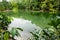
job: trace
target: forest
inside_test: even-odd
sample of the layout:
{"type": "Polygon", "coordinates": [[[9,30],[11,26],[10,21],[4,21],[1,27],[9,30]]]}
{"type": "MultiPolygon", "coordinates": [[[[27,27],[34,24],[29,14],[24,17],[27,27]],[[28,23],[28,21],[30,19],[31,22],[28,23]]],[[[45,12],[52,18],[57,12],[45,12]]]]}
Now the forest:
{"type": "Polygon", "coordinates": [[[60,40],[60,0],[1,0],[0,3],[0,40],[60,40]],[[15,37],[16,35],[17,39],[15,37]],[[11,31],[10,29],[11,27],[11,31]]]}

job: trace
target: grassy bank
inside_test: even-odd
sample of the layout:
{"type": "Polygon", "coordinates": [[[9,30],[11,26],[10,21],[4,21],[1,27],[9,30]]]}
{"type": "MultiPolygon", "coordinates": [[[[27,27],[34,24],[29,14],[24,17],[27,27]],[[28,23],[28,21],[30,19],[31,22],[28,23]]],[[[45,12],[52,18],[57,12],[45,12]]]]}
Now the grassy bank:
{"type": "Polygon", "coordinates": [[[23,18],[27,20],[31,20],[32,22],[33,23],[37,25],[37,26],[44,27],[45,28],[50,26],[48,24],[51,20],[52,15],[48,13],[36,12],[34,12],[26,10],[21,10],[17,12],[11,12],[13,11],[7,12],[3,12],[5,13],[9,16],[19,18],[23,18]]]}

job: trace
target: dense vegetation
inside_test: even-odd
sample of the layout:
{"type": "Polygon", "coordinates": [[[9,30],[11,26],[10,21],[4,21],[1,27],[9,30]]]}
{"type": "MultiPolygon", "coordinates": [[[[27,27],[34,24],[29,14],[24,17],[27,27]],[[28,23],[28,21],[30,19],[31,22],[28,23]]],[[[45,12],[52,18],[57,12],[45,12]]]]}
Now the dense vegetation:
{"type": "Polygon", "coordinates": [[[20,35],[18,31],[19,30],[24,31],[20,28],[12,28],[12,30],[10,32],[8,29],[9,26],[7,26],[11,23],[12,19],[12,18],[8,16],[4,13],[0,13],[0,40],[15,40],[14,37],[15,35],[18,36],[20,35]]]}
{"type": "MultiPolygon", "coordinates": [[[[21,17],[21,18],[27,19],[32,21],[32,23],[35,23],[37,25],[42,28],[41,34],[40,31],[38,31],[36,32],[36,31],[31,32],[32,35],[33,35],[34,38],[32,40],[60,40],[60,3],[59,4],[60,0],[25,0],[25,1],[24,0],[20,2],[19,0],[17,0],[17,1],[15,0],[15,1],[10,1],[10,2],[8,2],[4,0],[2,2],[0,2],[0,11],[2,12],[0,13],[0,34],[2,36],[2,35],[5,35],[4,37],[0,37],[1,40],[3,39],[3,40],[8,40],[8,38],[10,34],[10,32],[6,30],[8,29],[8,24],[10,24],[11,23],[11,18],[10,17],[19,17],[20,18],[21,17]],[[5,38],[6,35],[8,36],[5,38]],[[2,13],[4,13],[3,15],[2,13]],[[1,31],[2,29],[3,31],[1,31]],[[2,34],[2,32],[4,33],[2,34]],[[8,17],[8,16],[10,16],[8,17]],[[7,15],[7,16],[6,16],[7,15]],[[4,39],[3,39],[4,38],[4,39]]],[[[15,39],[13,38],[14,37],[14,35],[17,35],[15,34],[16,33],[16,30],[13,28],[14,30],[13,31],[15,30],[15,33],[11,33],[13,36],[12,38],[15,39]]],[[[18,30],[19,28],[17,28],[18,30]]],[[[17,33],[19,33],[17,32],[17,33]]],[[[22,30],[22,29],[21,29],[22,30]]]]}
{"type": "Polygon", "coordinates": [[[3,2],[0,2],[0,10],[5,10],[18,9],[28,9],[36,11],[44,12],[55,13],[59,12],[60,10],[60,3],[59,5],[60,0],[24,0],[20,2],[18,1],[20,0],[15,1],[17,0],[13,1],[11,1],[8,3],[7,1],[3,0],[3,2]]]}

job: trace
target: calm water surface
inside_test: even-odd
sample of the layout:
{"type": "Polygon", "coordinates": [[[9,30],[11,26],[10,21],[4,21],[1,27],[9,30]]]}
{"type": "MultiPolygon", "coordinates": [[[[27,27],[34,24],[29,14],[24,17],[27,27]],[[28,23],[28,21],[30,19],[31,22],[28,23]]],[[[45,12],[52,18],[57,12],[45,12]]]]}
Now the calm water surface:
{"type": "Polygon", "coordinates": [[[10,31],[12,27],[16,28],[19,27],[17,28],[22,28],[23,30],[21,33],[20,31],[21,37],[16,38],[18,37],[14,37],[18,40],[24,40],[31,39],[31,36],[33,36],[29,33],[36,29],[42,29],[34,24],[32,24],[32,22],[28,20],[26,20],[22,18],[12,18],[14,19],[10,25],[9,24],[9,29],[10,31]]]}

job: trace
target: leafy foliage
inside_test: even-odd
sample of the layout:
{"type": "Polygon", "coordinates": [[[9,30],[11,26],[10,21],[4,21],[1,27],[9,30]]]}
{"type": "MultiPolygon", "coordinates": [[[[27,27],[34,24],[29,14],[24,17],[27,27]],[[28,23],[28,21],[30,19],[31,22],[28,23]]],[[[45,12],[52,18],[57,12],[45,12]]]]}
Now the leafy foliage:
{"type": "Polygon", "coordinates": [[[20,35],[18,31],[19,30],[23,31],[23,29],[19,28],[12,28],[12,30],[10,31],[8,31],[8,25],[11,23],[12,19],[12,18],[6,15],[4,14],[6,13],[1,13],[0,16],[0,40],[10,40],[10,39],[14,40],[14,37],[15,35],[18,36],[20,35]],[[11,35],[13,36],[10,36],[11,35]]]}
{"type": "Polygon", "coordinates": [[[20,36],[19,32],[18,31],[18,30],[23,31],[23,29],[19,28],[12,28],[11,32],[10,33],[12,36],[13,38],[16,34],[16,36],[20,36]]]}
{"type": "Polygon", "coordinates": [[[22,9],[24,10],[27,9],[35,11],[45,12],[49,12],[51,14],[55,14],[59,12],[60,10],[60,3],[59,5],[60,0],[20,0],[22,1],[18,0],[17,1],[15,0],[10,1],[12,2],[8,2],[6,1],[0,2],[0,6],[1,4],[0,9],[0,10],[4,11],[2,10],[13,10],[14,8],[14,11],[16,7],[17,10],[15,11],[22,9]]]}
{"type": "MultiPolygon", "coordinates": [[[[36,23],[36,25],[42,26],[42,32],[40,33],[40,31],[38,31],[37,32],[35,31],[35,33],[32,32],[31,33],[34,36],[34,40],[60,40],[60,18],[59,17],[60,16],[60,4],[59,4],[60,0],[24,0],[21,2],[18,0],[17,1],[16,0],[11,2],[3,1],[3,2],[0,2],[0,11],[5,11],[5,10],[13,10],[13,12],[10,12],[10,14],[13,14],[12,17],[14,15],[15,16],[15,14],[19,17],[21,16],[22,17],[23,16],[23,18],[27,19],[32,20],[33,22],[36,23]],[[28,12],[25,12],[25,11],[23,12],[23,11],[21,11],[22,8],[24,11],[26,9],[28,10],[28,9],[31,10],[32,12],[30,12],[28,11],[28,12]],[[53,17],[51,18],[52,15],[49,14],[53,14],[53,17]],[[58,14],[59,16],[57,16],[55,14],[58,14]],[[28,17],[27,15],[29,15],[28,17]],[[50,18],[52,19],[50,20],[50,18]],[[48,26],[45,26],[48,25],[48,26]],[[13,12],[15,12],[13,13],[13,12]],[[14,14],[14,13],[16,13],[14,14]],[[25,14],[27,14],[25,15],[25,14]],[[23,15],[21,16],[21,15],[23,15]],[[44,15],[42,16],[42,15],[44,15]],[[16,2],[15,2],[16,1],[16,2]],[[20,10],[20,11],[19,10],[20,10]],[[20,11],[21,11],[21,12],[20,11]],[[35,12],[34,12],[35,11],[35,12]],[[37,12],[36,11],[37,11],[37,12]],[[49,23],[48,22],[49,22],[49,23]],[[48,23],[48,24],[47,24],[48,23]],[[38,34],[38,35],[37,35],[38,34]]],[[[8,24],[10,24],[11,23],[11,18],[10,17],[4,14],[2,14],[2,13],[0,14],[0,35],[1,35],[0,38],[2,40],[4,39],[4,40],[8,40],[9,37],[9,38],[14,40],[14,36],[16,35],[17,37],[19,34],[18,30],[24,31],[21,28],[12,28],[11,32],[8,31],[8,24]],[[12,36],[9,36],[9,35],[12,35],[12,36]],[[4,36],[4,37],[3,37],[4,36]],[[6,37],[6,38],[5,38],[6,37]]]]}
{"type": "Polygon", "coordinates": [[[35,40],[37,40],[38,39],[38,40],[42,40],[43,39],[43,40],[60,40],[60,31],[59,31],[60,30],[60,26],[59,25],[60,25],[60,17],[59,16],[56,16],[51,18],[51,22],[48,23],[48,25],[50,25],[50,27],[47,27],[47,28],[42,28],[42,30],[41,33],[39,34],[40,31],[38,31],[36,32],[36,31],[30,33],[36,38],[35,40]],[[38,33],[37,33],[38,32],[38,33]],[[38,35],[37,34],[38,34],[38,35]],[[39,39],[40,38],[40,39],[39,39]]]}
{"type": "Polygon", "coordinates": [[[9,3],[5,0],[1,2],[0,3],[0,11],[12,10],[12,5],[9,1],[9,3]]]}

